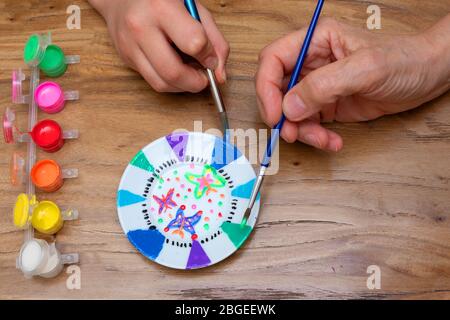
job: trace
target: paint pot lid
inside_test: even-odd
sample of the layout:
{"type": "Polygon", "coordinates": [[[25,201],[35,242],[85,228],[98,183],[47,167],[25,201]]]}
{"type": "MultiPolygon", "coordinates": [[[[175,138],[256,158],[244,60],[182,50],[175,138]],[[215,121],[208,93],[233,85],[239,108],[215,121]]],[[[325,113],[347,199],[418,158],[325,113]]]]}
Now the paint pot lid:
{"type": "Polygon", "coordinates": [[[51,109],[57,106],[59,106],[64,99],[64,95],[62,90],[60,86],[56,83],[51,81],[45,81],[39,85],[36,89],[35,94],[35,98],[36,102],[41,108],[46,109],[51,109]]]}
{"type": "Polygon", "coordinates": [[[14,151],[11,158],[10,167],[10,179],[12,186],[16,186],[20,185],[24,183],[25,173],[25,160],[19,153],[15,152],[14,151]]]}
{"type": "Polygon", "coordinates": [[[37,123],[34,127],[31,134],[33,139],[37,145],[45,148],[49,147],[53,147],[54,145],[58,144],[63,134],[62,129],[56,121],[48,119],[46,119],[37,123]]]}
{"type": "Polygon", "coordinates": [[[51,42],[51,38],[50,33],[46,34],[34,34],[30,36],[25,45],[23,57],[26,64],[31,67],[36,67],[41,63],[44,58],[46,49],[51,42]]]}
{"type": "Polygon", "coordinates": [[[33,167],[30,174],[32,181],[36,186],[41,187],[47,187],[55,183],[61,175],[61,169],[59,165],[55,161],[47,159],[45,159],[37,162],[33,167]]]}
{"type": "Polygon", "coordinates": [[[154,141],[139,151],[126,168],[120,183],[117,198],[118,214],[121,225],[130,242],[146,257],[160,264],[177,269],[191,269],[205,267],[216,263],[226,258],[238,249],[249,235],[255,223],[261,200],[257,199],[248,223],[241,228],[240,224],[246,208],[251,188],[256,177],[253,168],[237,148],[212,135],[196,132],[173,133],[154,141]],[[227,155],[224,161],[220,159],[222,155],[227,155]]]}
{"type": "Polygon", "coordinates": [[[4,139],[6,143],[12,143],[15,141],[14,130],[15,119],[16,119],[15,113],[12,109],[8,108],[7,107],[3,116],[3,131],[4,139]]]}
{"type": "Polygon", "coordinates": [[[20,193],[22,194],[19,194],[16,200],[13,213],[15,226],[19,228],[23,228],[27,226],[29,221],[30,213],[30,200],[28,196],[24,193],[20,193]]]}

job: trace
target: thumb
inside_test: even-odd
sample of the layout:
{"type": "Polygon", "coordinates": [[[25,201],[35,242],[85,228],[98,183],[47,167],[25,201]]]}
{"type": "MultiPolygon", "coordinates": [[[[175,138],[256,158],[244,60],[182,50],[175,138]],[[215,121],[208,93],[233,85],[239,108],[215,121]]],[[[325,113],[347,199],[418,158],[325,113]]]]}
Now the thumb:
{"type": "Polygon", "coordinates": [[[286,94],[283,100],[282,106],[284,114],[290,121],[297,122],[306,119],[332,104],[336,103],[339,98],[354,94],[360,90],[362,81],[357,73],[363,73],[357,69],[362,69],[361,64],[357,61],[358,59],[348,57],[319,68],[309,73],[295,86],[286,94]]]}

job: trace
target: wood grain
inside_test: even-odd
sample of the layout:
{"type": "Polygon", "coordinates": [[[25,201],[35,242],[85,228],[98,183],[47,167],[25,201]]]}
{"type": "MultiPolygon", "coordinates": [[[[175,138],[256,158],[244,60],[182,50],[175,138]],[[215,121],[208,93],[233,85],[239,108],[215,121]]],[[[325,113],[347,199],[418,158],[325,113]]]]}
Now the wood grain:
{"type": "MultiPolygon", "coordinates": [[[[141,77],[124,66],[113,48],[103,20],[86,2],[74,1],[0,0],[0,112],[10,105],[10,74],[12,69],[22,66],[22,47],[30,33],[49,30],[53,31],[53,40],[68,54],[81,54],[82,64],[70,67],[66,75],[58,80],[64,88],[80,90],[81,101],[69,104],[62,113],[51,116],[67,128],[78,128],[81,133],[80,140],[67,143],[62,151],[50,156],[64,166],[80,168],[80,178],[68,182],[58,193],[37,195],[80,210],[80,221],[69,222],[57,236],[57,242],[62,252],[80,252],[83,288],[71,291],[66,288],[67,274],[63,273],[55,279],[25,279],[15,267],[15,259],[23,239],[23,233],[12,226],[11,208],[19,189],[9,186],[9,155],[14,151],[25,151],[23,146],[0,145],[0,298],[161,298],[184,299],[211,298],[243,298],[310,299],[315,298],[450,299],[450,107],[449,93],[415,110],[365,123],[329,125],[344,137],[345,149],[337,155],[320,152],[300,144],[280,144],[280,173],[267,179],[262,195],[263,205],[255,232],[245,246],[229,259],[208,269],[186,272],[170,270],[148,261],[137,252],[122,233],[115,206],[115,194],[121,174],[132,156],[144,145],[176,128],[193,129],[193,120],[202,120],[204,129],[217,127],[219,123],[213,107],[209,93],[168,95],[154,93],[141,77]],[[66,6],[77,3],[82,9],[82,30],[65,30],[66,6]],[[378,265],[382,271],[381,290],[369,290],[366,286],[368,265],[378,265]]],[[[204,4],[211,10],[232,48],[228,68],[229,81],[223,88],[232,128],[264,128],[257,111],[253,81],[259,51],[274,39],[307,24],[314,8],[314,1],[204,0],[204,4]]],[[[408,33],[425,29],[449,12],[450,0],[418,1],[370,1],[381,6],[383,33],[408,33]]],[[[325,4],[324,15],[364,28],[368,1],[330,1],[325,4]]],[[[27,107],[17,106],[18,116],[25,120],[27,107]]]]}

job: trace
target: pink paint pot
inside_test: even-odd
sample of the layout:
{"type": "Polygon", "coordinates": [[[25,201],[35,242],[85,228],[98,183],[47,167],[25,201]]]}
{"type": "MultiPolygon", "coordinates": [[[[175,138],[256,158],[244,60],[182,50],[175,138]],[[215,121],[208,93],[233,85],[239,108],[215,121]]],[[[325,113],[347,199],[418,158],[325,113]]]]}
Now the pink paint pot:
{"type": "Polygon", "coordinates": [[[56,113],[61,111],[64,107],[65,103],[64,94],[61,88],[56,82],[47,81],[42,83],[36,88],[35,95],[35,100],[37,104],[41,110],[47,113],[56,113]]]}
{"type": "Polygon", "coordinates": [[[50,152],[55,152],[61,149],[64,144],[64,138],[62,130],[58,123],[52,120],[47,119],[39,122],[35,125],[31,133],[30,133],[33,140],[36,144],[38,146],[45,151],[50,152]]]}

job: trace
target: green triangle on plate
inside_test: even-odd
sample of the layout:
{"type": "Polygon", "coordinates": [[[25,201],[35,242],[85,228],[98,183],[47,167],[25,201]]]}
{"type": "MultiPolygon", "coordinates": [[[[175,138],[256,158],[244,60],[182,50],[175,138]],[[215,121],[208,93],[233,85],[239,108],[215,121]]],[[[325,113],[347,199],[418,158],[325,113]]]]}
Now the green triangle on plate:
{"type": "Polygon", "coordinates": [[[130,163],[132,164],[132,165],[147,171],[152,172],[154,171],[154,167],[153,166],[149,161],[144,153],[143,153],[141,149],[132,160],[130,163]]]}
{"type": "Polygon", "coordinates": [[[228,222],[224,222],[221,226],[222,230],[226,233],[231,241],[232,241],[236,248],[239,248],[244,242],[250,234],[253,228],[245,224],[244,225],[228,222]]]}

